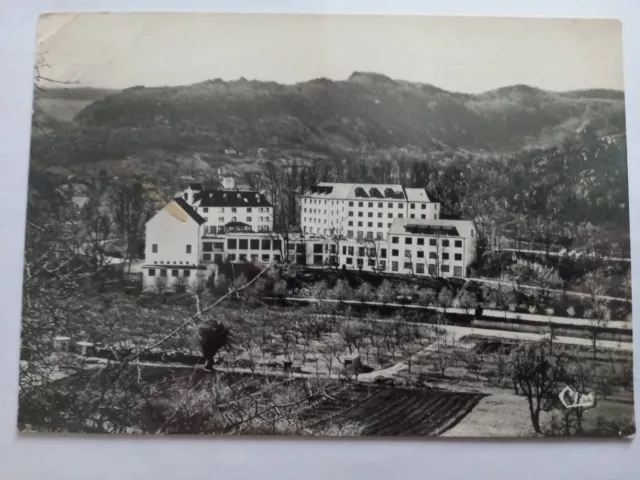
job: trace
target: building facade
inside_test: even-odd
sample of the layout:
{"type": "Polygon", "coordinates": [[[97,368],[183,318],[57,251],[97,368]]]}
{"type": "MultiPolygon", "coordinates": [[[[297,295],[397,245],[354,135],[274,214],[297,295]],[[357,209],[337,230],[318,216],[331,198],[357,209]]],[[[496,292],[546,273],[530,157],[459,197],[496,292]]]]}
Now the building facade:
{"type": "Polygon", "coordinates": [[[329,236],[338,235],[359,240],[385,240],[392,223],[396,219],[410,219],[423,220],[438,219],[440,214],[440,204],[430,199],[424,188],[406,188],[400,185],[349,184],[342,183],[320,183],[301,196],[301,228],[303,233],[329,236]]]}
{"type": "Polygon", "coordinates": [[[242,191],[234,188],[235,184],[233,177],[224,177],[223,182],[224,190],[205,190],[201,184],[191,184],[181,193],[181,197],[205,219],[204,232],[210,234],[224,234],[228,224],[245,224],[249,230],[256,232],[267,232],[273,230],[273,207],[263,194],[253,191],[242,191]]]}
{"type": "Polygon", "coordinates": [[[176,198],[169,203],[146,223],[145,263],[142,269],[143,287],[147,290],[155,289],[160,290],[165,289],[169,290],[174,289],[177,283],[183,283],[188,287],[193,287],[206,269],[200,261],[201,253],[201,245],[200,240],[203,229],[204,219],[182,198],[176,198]]]}
{"type": "Polygon", "coordinates": [[[282,263],[315,266],[329,266],[393,274],[466,277],[468,266],[474,261],[476,232],[471,221],[439,219],[440,207],[437,202],[432,202],[424,189],[409,189],[393,185],[319,184],[301,198],[301,227],[299,233],[273,233],[272,206],[261,193],[228,190],[206,191],[198,184],[192,184],[147,223],[146,256],[144,279],[145,288],[153,288],[156,276],[192,276],[186,270],[198,270],[201,276],[211,264],[225,262],[282,263]]]}

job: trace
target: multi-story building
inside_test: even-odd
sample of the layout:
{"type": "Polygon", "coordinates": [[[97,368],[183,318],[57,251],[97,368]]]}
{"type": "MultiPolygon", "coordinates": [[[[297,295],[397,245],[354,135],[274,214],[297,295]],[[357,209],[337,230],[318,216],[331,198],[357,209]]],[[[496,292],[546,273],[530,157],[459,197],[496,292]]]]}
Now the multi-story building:
{"type": "Polygon", "coordinates": [[[400,185],[349,184],[342,183],[320,183],[301,196],[301,227],[303,233],[329,236],[340,235],[350,239],[360,240],[364,239],[385,240],[390,227],[394,220],[399,218],[423,220],[439,218],[440,206],[438,202],[432,202],[424,188],[406,188],[400,185]]]}
{"type": "Polygon", "coordinates": [[[233,178],[227,176],[223,181],[224,190],[205,190],[201,184],[190,184],[182,193],[182,198],[198,212],[205,219],[204,232],[208,234],[224,234],[229,227],[241,227],[256,232],[267,232],[273,230],[273,207],[263,194],[253,191],[241,191],[234,188],[235,184],[233,178]]]}
{"type": "Polygon", "coordinates": [[[171,289],[182,276],[185,283],[192,286],[198,277],[198,273],[207,269],[201,263],[200,242],[204,220],[183,198],[176,198],[169,203],[146,223],[145,263],[143,267],[143,288],[148,289],[155,289],[161,283],[163,287],[171,289]]]}
{"type": "Polygon", "coordinates": [[[401,274],[465,277],[475,254],[476,233],[472,221],[439,219],[439,203],[431,201],[424,189],[387,185],[328,184],[322,183],[301,197],[302,227],[300,233],[278,233],[272,231],[272,207],[262,194],[232,190],[206,191],[198,184],[193,184],[148,222],[144,286],[150,288],[154,275],[164,269],[171,274],[194,267],[202,269],[214,262],[294,263],[313,266],[330,265],[342,268],[401,274]]]}
{"type": "Polygon", "coordinates": [[[467,277],[467,268],[475,259],[476,233],[472,222],[463,220],[409,220],[397,219],[392,225],[389,232],[388,251],[388,272],[419,275],[428,275],[442,277],[467,277]]]}

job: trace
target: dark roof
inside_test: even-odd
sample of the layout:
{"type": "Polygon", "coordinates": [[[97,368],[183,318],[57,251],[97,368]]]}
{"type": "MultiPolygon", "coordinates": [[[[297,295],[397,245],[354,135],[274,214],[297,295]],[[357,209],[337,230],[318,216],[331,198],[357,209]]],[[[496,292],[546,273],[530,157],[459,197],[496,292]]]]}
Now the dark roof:
{"type": "Polygon", "coordinates": [[[408,224],[404,227],[406,232],[415,234],[434,235],[445,236],[449,236],[460,237],[459,233],[456,227],[448,226],[439,226],[416,224],[408,224]]]}
{"type": "Polygon", "coordinates": [[[310,193],[313,194],[329,194],[333,192],[333,186],[312,186],[310,189],[310,193]]]}
{"type": "Polygon", "coordinates": [[[202,191],[204,188],[202,183],[191,183],[188,185],[191,190],[193,190],[202,191]]]}
{"type": "Polygon", "coordinates": [[[194,199],[201,201],[199,206],[204,207],[270,207],[272,206],[263,194],[252,191],[222,190],[210,190],[194,194],[194,199]]]}
{"type": "Polygon", "coordinates": [[[200,225],[205,224],[205,219],[198,214],[196,210],[187,203],[182,197],[177,197],[173,199],[190,217],[200,225]]]}

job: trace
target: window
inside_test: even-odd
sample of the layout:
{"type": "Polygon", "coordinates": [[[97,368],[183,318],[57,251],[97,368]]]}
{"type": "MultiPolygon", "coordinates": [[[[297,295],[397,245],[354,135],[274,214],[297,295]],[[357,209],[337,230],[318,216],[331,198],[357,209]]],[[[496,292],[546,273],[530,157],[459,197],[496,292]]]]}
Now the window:
{"type": "Polygon", "coordinates": [[[393,204],[392,203],[388,203],[388,208],[392,208],[393,206],[393,204]]]}
{"type": "Polygon", "coordinates": [[[373,216],[373,212],[368,212],[368,218],[372,218],[373,216]]]}
{"type": "Polygon", "coordinates": [[[450,266],[448,265],[442,265],[441,267],[441,271],[444,273],[448,273],[450,270],[450,266]]]}
{"type": "Polygon", "coordinates": [[[393,218],[393,214],[391,213],[389,213],[388,216],[388,218],[393,218]]]}
{"type": "Polygon", "coordinates": [[[366,237],[366,238],[371,239],[373,238],[373,232],[369,232],[371,231],[367,232],[366,237]]]}
{"type": "Polygon", "coordinates": [[[166,277],[167,275],[167,270],[165,269],[160,269],[160,276],[162,277],[166,277]]]}
{"type": "Polygon", "coordinates": [[[421,217],[421,219],[424,219],[422,220],[426,219],[426,215],[422,214],[421,217]]]}
{"type": "Polygon", "coordinates": [[[412,264],[409,260],[408,262],[404,262],[404,269],[407,269],[411,270],[412,268],[412,264]]]}
{"type": "Polygon", "coordinates": [[[206,261],[210,261],[211,259],[211,254],[209,253],[204,253],[203,256],[203,260],[206,261]]]}
{"type": "Polygon", "coordinates": [[[348,230],[347,233],[347,238],[353,238],[353,232],[352,230],[348,230]]]}
{"type": "Polygon", "coordinates": [[[239,257],[239,261],[246,261],[247,259],[247,255],[245,254],[240,254],[239,257]]]}
{"type": "Polygon", "coordinates": [[[391,268],[392,272],[398,272],[399,268],[398,267],[398,262],[396,261],[392,261],[391,264],[391,268]]]}
{"type": "Polygon", "coordinates": [[[417,252],[417,257],[420,258],[424,258],[424,252],[420,250],[420,251],[417,252]]]}
{"type": "Polygon", "coordinates": [[[410,214],[410,218],[414,219],[415,217],[415,215],[414,214],[410,214]]]}
{"type": "Polygon", "coordinates": [[[354,206],[354,202],[350,201],[348,204],[349,207],[353,207],[354,206]]]}
{"type": "Polygon", "coordinates": [[[384,234],[381,232],[377,232],[376,235],[376,239],[379,240],[383,240],[384,238],[384,234]]]}
{"type": "Polygon", "coordinates": [[[155,276],[156,274],[156,270],[154,269],[149,269],[148,272],[148,276],[155,276]]]}
{"type": "Polygon", "coordinates": [[[224,243],[222,242],[214,242],[213,245],[214,249],[219,250],[223,250],[224,248],[224,243]]]}
{"type": "Polygon", "coordinates": [[[269,261],[270,259],[270,255],[268,254],[263,254],[262,257],[262,261],[269,261]]]}
{"type": "Polygon", "coordinates": [[[365,256],[365,248],[363,247],[359,247],[358,250],[358,256],[363,257],[365,256]]]}
{"type": "Polygon", "coordinates": [[[248,249],[248,240],[246,239],[240,239],[238,248],[244,250],[248,249]]]}
{"type": "MultiPolygon", "coordinates": [[[[437,214],[434,214],[434,219],[437,219],[437,214]]],[[[473,235],[472,234],[472,236],[473,236],[473,235]]]]}
{"type": "Polygon", "coordinates": [[[381,202],[379,202],[377,206],[379,207],[377,208],[383,208],[383,203],[381,202]]]}
{"type": "Polygon", "coordinates": [[[363,217],[363,212],[358,212],[358,217],[363,217]]]}
{"type": "Polygon", "coordinates": [[[357,238],[358,240],[362,240],[363,238],[363,233],[362,231],[358,231],[357,234],[357,238]]]}
{"type": "Polygon", "coordinates": [[[258,260],[258,254],[252,254],[251,257],[251,261],[253,262],[257,262],[258,260]]]}
{"type": "Polygon", "coordinates": [[[426,209],[426,204],[421,204],[421,209],[424,210],[426,209]]]}
{"type": "Polygon", "coordinates": [[[437,275],[437,269],[435,264],[429,264],[428,266],[428,270],[429,274],[433,275],[437,275]]]}
{"type": "Polygon", "coordinates": [[[399,242],[399,237],[392,237],[392,243],[394,244],[398,244],[399,242]]]}
{"type": "Polygon", "coordinates": [[[157,253],[158,251],[158,245],[156,244],[152,244],[152,253],[157,253]]]}
{"type": "Polygon", "coordinates": [[[354,254],[355,247],[351,246],[349,246],[348,249],[348,255],[353,256],[354,254]]]}
{"type": "Polygon", "coordinates": [[[351,226],[349,227],[353,226],[353,221],[349,221],[348,224],[348,226],[351,226]]]}
{"type": "Polygon", "coordinates": [[[403,214],[401,213],[399,213],[398,216],[398,218],[403,218],[403,214]]]}
{"type": "Polygon", "coordinates": [[[208,221],[208,217],[202,217],[205,223],[208,221]]]}
{"type": "Polygon", "coordinates": [[[437,259],[437,256],[435,252],[429,252],[429,258],[432,259],[437,259]]]}
{"type": "Polygon", "coordinates": [[[378,218],[382,218],[383,217],[383,213],[382,212],[378,212],[378,218]]]}
{"type": "Polygon", "coordinates": [[[172,269],[171,274],[172,272],[172,277],[178,277],[179,275],[179,270],[175,269],[172,269]]]}
{"type": "Polygon", "coordinates": [[[418,238],[417,241],[417,245],[424,245],[424,238],[418,238]]]}
{"type": "Polygon", "coordinates": [[[403,204],[402,206],[402,203],[399,203],[397,204],[398,208],[402,208],[403,204]]]}
{"type": "Polygon", "coordinates": [[[363,207],[363,202],[359,202],[358,205],[358,207],[363,207]]]}
{"type": "Polygon", "coordinates": [[[357,226],[360,227],[364,226],[363,225],[363,222],[361,221],[359,221],[357,226]]]}
{"type": "Polygon", "coordinates": [[[354,264],[353,263],[353,258],[351,257],[347,257],[346,259],[346,263],[350,265],[354,264]]]}
{"type": "Polygon", "coordinates": [[[201,210],[203,210],[203,213],[208,213],[208,209],[209,208],[205,207],[201,210]]]}
{"type": "Polygon", "coordinates": [[[313,247],[313,252],[316,253],[322,253],[323,251],[323,245],[321,244],[314,244],[313,247]]]}
{"type": "Polygon", "coordinates": [[[258,239],[251,239],[250,242],[250,249],[254,250],[258,250],[260,247],[260,240],[258,239]]]}
{"type": "Polygon", "coordinates": [[[372,226],[373,228],[373,222],[369,222],[368,221],[367,226],[371,228],[372,226]]]}
{"type": "Polygon", "coordinates": [[[282,241],[280,240],[274,240],[273,243],[273,250],[280,250],[282,246],[282,241]]]}
{"type": "Polygon", "coordinates": [[[412,237],[405,237],[405,244],[407,245],[411,245],[412,243],[412,237]]]}
{"type": "Polygon", "coordinates": [[[449,247],[449,240],[442,240],[442,246],[445,247],[449,247]]]}
{"type": "Polygon", "coordinates": [[[270,250],[271,248],[271,241],[269,240],[265,240],[263,239],[261,243],[261,246],[262,250],[270,250]]]}
{"type": "Polygon", "coordinates": [[[236,213],[237,212],[237,208],[235,207],[234,207],[230,210],[232,210],[232,213],[236,213]]]}
{"type": "Polygon", "coordinates": [[[368,205],[369,208],[372,208],[373,206],[373,202],[369,202],[368,205]]]}
{"type": "Polygon", "coordinates": [[[456,248],[461,248],[462,246],[462,240],[456,240],[454,244],[456,248]]]}
{"type": "Polygon", "coordinates": [[[252,217],[246,217],[246,221],[248,222],[252,222],[252,217]]]}
{"type": "Polygon", "coordinates": [[[186,254],[191,254],[192,252],[192,246],[188,244],[187,246],[186,244],[186,254]]]}
{"type": "Polygon", "coordinates": [[[454,276],[461,277],[463,276],[462,269],[462,267],[458,266],[454,266],[454,276]]]}
{"type": "Polygon", "coordinates": [[[413,209],[415,209],[415,205],[413,202],[411,205],[410,203],[410,208],[413,209]]]}
{"type": "Polygon", "coordinates": [[[349,211],[348,214],[348,216],[352,217],[353,215],[353,211],[349,211]]]}
{"type": "Polygon", "coordinates": [[[435,239],[430,239],[429,241],[429,245],[432,246],[436,246],[437,244],[437,240],[435,239]]]}
{"type": "Polygon", "coordinates": [[[383,228],[383,224],[382,222],[378,222],[377,225],[378,228],[383,228]]]}
{"type": "Polygon", "coordinates": [[[396,257],[399,256],[399,250],[397,249],[393,249],[392,252],[392,256],[396,257]]]}
{"type": "Polygon", "coordinates": [[[190,270],[183,270],[183,276],[186,277],[190,277],[190,270]]]}
{"type": "Polygon", "coordinates": [[[224,221],[224,217],[219,217],[218,221],[221,223],[225,222],[224,221]]]}
{"type": "Polygon", "coordinates": [[[235,239],[228,239],[227,243],[228,249],[236,249],[237,247],[237,240],[235,239]]]}
{"type": "Polygon", "coordinates": [[[416,266],[416,273],[420,274],[424,274],[425,272],[425,268],[424,264],[420,263],[417,263],[416,266]]]}
{"type": "Polygon", "coordinates": [[[363,259],[361,258],[357,258],[356,261],[358,267],[361,268],[362,268],[363,264],[363,259]]]}
{"type": "Polygon", "coordinates": [[[449,258],[449,253],[443,252],[442,255],[442,259],[444,260],[448,260],[449,258]]]}
{"type": "Polygon", "coordinates": [[[212,242],[203,242],[203,252],[212,252],[213,250],[213,246],[212,242]]]}
{"type": "Polygon", "coordinates": [[[252,212],[252,208],[250,207],[247,208],[247,213],[251,213],[252,212]]]}
{"type": "Polygon", "coordinates": [[[462,259],[462,254],[457,253],[455,254],[454,255],[454,260],[459,261],[463,260],[462,259]]]}

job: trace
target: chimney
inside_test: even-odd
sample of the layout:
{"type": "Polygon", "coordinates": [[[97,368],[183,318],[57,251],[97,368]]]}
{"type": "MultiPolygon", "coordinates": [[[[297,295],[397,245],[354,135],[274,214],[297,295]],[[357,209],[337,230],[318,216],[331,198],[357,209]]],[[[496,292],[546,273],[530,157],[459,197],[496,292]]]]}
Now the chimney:
{"type": "Polygon", "coordinates": [[[223,185],[224,190],[231,190],[235,189],[235,181],[233,177],[223,177],[222,181],[223,185]]]}

